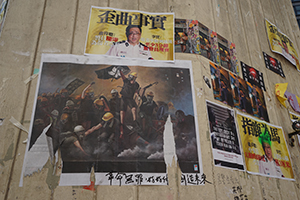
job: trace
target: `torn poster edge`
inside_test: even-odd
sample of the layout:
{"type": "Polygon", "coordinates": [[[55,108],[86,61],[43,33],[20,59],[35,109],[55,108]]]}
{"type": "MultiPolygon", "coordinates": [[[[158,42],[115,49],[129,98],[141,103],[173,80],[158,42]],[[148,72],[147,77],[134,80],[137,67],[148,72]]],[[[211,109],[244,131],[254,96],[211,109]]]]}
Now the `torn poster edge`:
{"type": "Polygon", "coordinates": [[[26,160],[24,166],[25,164],[24,176],[31,176],[33,173],[41,171],[41,170],[47,162],[49,158],[50,151],[46,133],[47,133],[50,128],[52,124],[50,123],[49,125],[45,127],[40,135],[37,139],[36,141],[31,148],[27,153],[27,155],[26,160]],[[31,159],[32,159],[32,155],[38,155],[36,154],[41,154],[43,155],[39,155],[38,160],[39,165],[35,166],[31,168],[30,167],[28,163],[32,163],[38,159],[30,160],[28,160],[28,155],[31,155],[31,159]],[[47,151],[37,152],[36,149],[41,149],[42,147],[47,148],[47,151]]]}
{"type": "MultiPolygon", "coordinates": [[[[23,185],[23,181],[25,169],[25,166],[27,154],[29,148],[30,142],[25,142],[27,143],[24,157],[20,180],[19,183],[19,187],[22,187],[23,185]]],[[[32,131],[33,127],[33,123],[31,123],[30,124],[30,126],[28,134],[27,141],[30,141],[32,131]]],[[[38,79],[36,87],[35,96],[36,97],[38,94],[38,90],[40,83],[41,76],[38,76],[38,79]]],[[[33,108],[36,107],[37,103],[37,98],[35,98],[33,103],[33,108]]],[[[42,59],[43,61],[43,55],[42,53],[40,65],[40,70],[43,64],[42,59]]],[[[32,112],[31,117],[31,122],[34,120],[34,116],[35,114],[36,113],[32,112]]],[[[40,72],[35,74],[36,76],[41,73],[41,70],[38,71],[40,72]]]]}

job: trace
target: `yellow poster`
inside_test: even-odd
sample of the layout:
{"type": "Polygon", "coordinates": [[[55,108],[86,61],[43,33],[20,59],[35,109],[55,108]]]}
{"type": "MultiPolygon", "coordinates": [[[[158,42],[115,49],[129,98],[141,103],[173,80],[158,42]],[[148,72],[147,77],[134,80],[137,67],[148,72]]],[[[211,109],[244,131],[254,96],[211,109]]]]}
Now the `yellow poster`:
{"type": "Polygon", "coordinates": [[[278,99],[283,106],[286,107],[285,101],[288,99],[284,96],[284,95],[287,89],[288,83],[279,83],[275,85],[275,93],[278,99]]]}
{"type": "Polygon", "coordinates": [[[244,153],[246,168],[249,173],[272,177],[287,179],[294,179],[294,176],[290,157],[285,140],[283,130],[281,127],[273,125],[246,115],[240,112],[237,112],[237,117],[236,119],[238,124],[240,136],[244,153]]]}
{"type": "Polygon", "coordinates": [[[300,66],[299,62],[298,55],[294,47],[293,43],[286,35],[279,31],[275,25],[271,23],[266,19],[265,21],[266,25],[267,33],[270,46],[271,50],[282,55],[289,61],[294,65],[295,65],[298,71],[300,71],[300,66]]]}
{"type": "Polygon", "coordinates": [[[104,54],[109,56],[113,56],[133,58],[155,60],[174,61],[174,13],[152,13],[129,10],[121,10],[112,8],[96,7],[92,6],[91,10],[88,30],[86,39],[85,52],[86,55],[97,54],[104,54]]]}

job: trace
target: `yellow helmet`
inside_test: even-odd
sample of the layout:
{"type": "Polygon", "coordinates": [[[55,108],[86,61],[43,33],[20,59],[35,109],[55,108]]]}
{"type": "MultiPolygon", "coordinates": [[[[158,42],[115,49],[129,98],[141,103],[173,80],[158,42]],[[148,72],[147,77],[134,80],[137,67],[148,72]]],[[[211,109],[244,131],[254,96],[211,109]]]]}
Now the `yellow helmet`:
{"type": "Polygon", "coordinates": [[[89,93],[93,93],[94,92],[92,88],[88,88],[85,92],[86,94],[89,93]]]}
{"type": "Polygon", "coordinates": [[[154,97],[154,93],[151,91],[147,93],[147,97],[148,96],[154,97]]]}
{"type": "Polygon", "coordinates": [[[49,100],[45,97],[42,97],[41,100],[41,102],[47,102],[49,100]]]}
{"type": "Polygon", "coordinates": [[[133,72],[129,75],[134,77],[137,78],[137,73],[135,72],[133,72]]]}
{"type": "Polygon", "coordinates": [[[170,101],[167,105],[169,106],[167,107],[173,107],[175,105],[171,102],[170,101]]]}
{"type": "Polygon", "coordinates": [[[102,120],[107,121],[108,121],[114,117],[112,113],[108,112],[107,113],[106,112],[102,118],[102,120]]]}
{"type": "Polygon", "coordinates": [[[65,120],[70,116],[66,113],[63,113],[61,116],[61,120],[65,120]]]}
{"type": "Polygon", "coordinates": [[[66,89],[61,89],[60,91],[61,95],[63,93],[67,93],[69,91],[66,89]]]}
{"type": "Polygon", "coordinates": [[[94,102],[94,104],[99,106],[103,106],[103,101],[99,99],[96,99],[94,102]]]}

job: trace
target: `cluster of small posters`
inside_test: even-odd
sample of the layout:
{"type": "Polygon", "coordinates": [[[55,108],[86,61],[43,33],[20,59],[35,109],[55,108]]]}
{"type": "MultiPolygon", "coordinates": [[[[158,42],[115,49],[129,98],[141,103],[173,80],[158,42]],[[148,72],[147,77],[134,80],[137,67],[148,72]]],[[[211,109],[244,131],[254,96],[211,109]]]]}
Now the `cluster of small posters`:
{"type": "Polygon", "coordinates": [[[226,39],[207,27],[196,20],[179,19],[175,19],[175,52],[189,53],[198,54],[202,55],[218,65],[220,65],[234,73],[238,74],[238,61],[237,61],[235,44],[226,40],[226,39]]]}
{"type": "Polygon", "coordinates": [[[281,77],[285,78],[285,76],[280,62],[276,59],[270,56],[264,52],[263,52],[266,68],[267,68],[276,73],[280,75],[281,77]]]}
{"type": "Polygon", "coordinates": [[[234,110],[219,105],[211,102],[210,101],[206,101],[209,122],[210,134],[213,153],[214,163],[217,166],[219,166],[233,169],[244,170],[243,159],[241,152],[237,130],[235,122],[234,110]]]}
{"type": "Polygon", "coordinates": [[[84,54],[89,55],[94,55],[105,54],[111,56],[125,57],[160,60],[167,61],[174,61],[174,51],[173,47],[174,37],[174,13],[151,13],[132,10],[124,10],[102,7],[96,7],[92,6],[91,9],[89,24],[84,54]],[[133,48],[134,46],[130,45],[131,41],[138,42],[139,48],[133,48]],[[129,32],[132,27],[139,28],[140,30],[129,32]]]}
{"type": "Polygon", "coordinates": [[[215,99],[223,103],[236,108],[251,115],[255,116],[268,122],[269,120],[263,92],[261,88],[247,81],[219,66],[211,62],[210,63],[210,67],[212,84],[213,88],[213,94],[215,99]]]}
{"type": "Polygon", "coordinates": [[[266,19],[265,21],[267,32],[269,44],[272,51],[276,53],[280,54],[283,56],[296,67],[299,72],[300,70],[300,65],[298,55],[294,47],[294,45],[293,43],[288,36],[287,36],[279,30],[278,31],[277,27],[266,19]]]}
{"type": "Polygon", "coordinates": [[[294,176],[290,157],[285,140],[284,133],[282,127],[276,126],[254,118],[250,116],[244,114],[238,111],[237,114],[236,119],[240,135],[240,137],[244,154],[246,168],[249,173],[272,177],[287,179],[291,180],[294,179],[294,176]]]}
{"type": "Polygon", "coordinates": [[[62,170],[59,185],[90,185],[90,173],[93,166],[96,179],[95,185],[168,185],[168,180],[166,170],[166,156],[171,156],[171,163],[173,155],[165,155],[165,150],[173,139],[174,155],[177,159],[182,173],[183,185],[199,185],[204,184],[200,149],[194,91],[193,86],[192,67],[190,61],[176,61],[172,63],[101,56],[53,55],[45,53],[42,57],[40,72],[31,124],[27,155],[25,156],[26,164],[23,169],[24,175],[29,175],[37,169],[34,165],[38,162],[39,156],[42,152],[44,158],[49,150],[52,158],[60,150],[62,162],[62,170]],[[138,95],[130,103],[126,94],[128,81],[132,80],[132,76],[136,77],[135,82],[138,87],[138,95]],[[137,105],[135,117],[130,107],[120,107],[126,102],[137,105]],[[169,131],[171,137],[165,139],[165,130],[169,131]],[[43,145],[44,152],[37,151],[43,145]],[[169,117],[170,121],[169,126],[165,125],[169,117]]]}

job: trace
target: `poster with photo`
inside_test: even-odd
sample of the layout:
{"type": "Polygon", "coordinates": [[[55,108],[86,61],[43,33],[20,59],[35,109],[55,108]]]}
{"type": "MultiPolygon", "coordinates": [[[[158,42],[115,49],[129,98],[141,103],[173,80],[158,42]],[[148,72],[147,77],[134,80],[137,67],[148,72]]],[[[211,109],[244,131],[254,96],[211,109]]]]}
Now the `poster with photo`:
{"type": "MultiPolygon", "coordinates": [[[[218,43],[217,33],[211,30],[197,20],[175,19],[175,52],[199,54],[220,65],[220,59],[218,43]]],[[[236,54],[235,57],[236,59],[236,54]]]]}
{"type": "Polygon", "coordinates": [[[91,9],[88,29],[86,39],[85,49],[84,53],[87,55],[94,55],[105,54],[109,56],[128,57],[142,59],[150,59],[166,61],[174,61],[174,13],[152,13],[133,10],[122,10],[113,8],[92,6],[91,9]]]}
{"type": "Polygon", "coordinates": [[[263,74],[261,72],[250,66],[249,66],[241,61],[242,71],[243,77],[246,81],[259,87],[265,91],[266,91],[264,83],[263,74]]]}
{"type": "Polygon", "coordinates": [[[204,25],[200,23],[197,25],[199,26],[199,30],[200,52],[201,55],[209,59],[211,59],[211,48],[210,37],[209,32],[210,32],[209,28],[208,28],[204,25]]]}
{"type": "Polygon", "coordinates": [[[288,36],[287,36],[283,33],[273,24],[266,19],[265,20],[266,27],[268,39],[271,50],[276,53],[280,54],[283,56],[296,67],[297,70],[300,71],[300,65],[297,51],[296,50],[293,43],[288,36]]]}
{"type": "Polygon", "coordinates": [[[247,82],[238,76],[230,72],[229,73],[230,80],[232,92],[234,105],[232,106],[242,111],[252,115],[253,113],[250,97],[249,98],[248,86],[247,82]]]}
{"type": "Polygon", "coordinates": [[[167,185],[166,160],[170,154],[165,154],[166,148],[174,148],[174,155],[177,159],[183,176],[197,176],[193,183],[189,182],[186,184],[204,184],[201,178],[203,174],[199,141],[199,131],[193,86],[192,67],[190,61],[177,61],[173,63],[164,63],[155,61],[131,60],[131,59],[101,56],[87,56],[43,54],[32,117],[28,144],[23,167],[23,175],[29,175],[37,161],[37,156],[27,156],[33,149],[37,150],[34,155],[40,155],[37,146],[40,140],[44,140],[43,144],[47,144],[44,153],[49,148],[51,159],[58,150],[61,152],[62,168],[59,185],[81,185],[90,184],[90,173],[93,167],[95,174],[95,185],[167,185]],[[176,145],[170,146],[171,140],[176,145]],[[167,132],[171,137],[166,139],[167,132]]]}
{"type": "Polygon", "coordinates": [[[294,179],[294,177],[291,160],[284,135],[282,127],[270,124],[239,112],[237,112],[236,119],[242,144],[247,172],[254,174],[271,177],[292,180],[294,179]]]}
{"type": "Polygon", "coordinates": [[[237,55],[235,43],[231,42],[229,42],[229,50],[231,61],[231,68],[230,72],[231,71],[234,73],[239,74],[239,69],[237,55]]]}
{"type": "Polygon", "coordinates": [[[230,80],[229,76],[229,72],[224,69],[221,67],[211,62],[210,63],[211,78],[213,89],[214,98],[219,101],[220,101],[225,104],[232,106],[234,105],[232,92],[230,80]]]}
{"type": "Polygon", "coordinates": [[[220,65],[225,68],[231,71],[232,71],[231,60],[229,49],[228,41],[223,37],[218,34],[217,39],[218,37],[218,45],[220,57],[220,65]]]}
{"type": "Polygon", "coordinates": [[[234,110],[225,107],[211,102],[210,101],[206,101],[209,123],[210,131],[210,135],[213,153],[214,162],[215,166],[219,166],[232,169],[244,170],[244,166],[243,159],[241,152],[241,150],[235,121],[234,110]]]}
{"type": "Polygon", "coordinates": [[[174,35],[175,43],[174,41],[175,47],[175,52],[188,53],[189,53],[189,45],[188,40],[189,40],[188,36],[187,21],[186,19],[175,19],[175,31],[174,35]]]}
{"type": "Polygon", "coordinates": [[[282,77],[285,78],[284,72],[283,72],[281,64],[278,60],[270,56],[264,52],[263,52],[266,68],[267,68],[274,72],[278,74],[282,77]]]}
{"type": "Polygon", "coordinates": [[[262,89],[255,85],[248,82],[247,82],[249,98],[250,98],[253,115],[254,116],[266,121],[267,122],[269,122],[269,118],[267,110],[267,108],[264,96],[262,89]]]}

